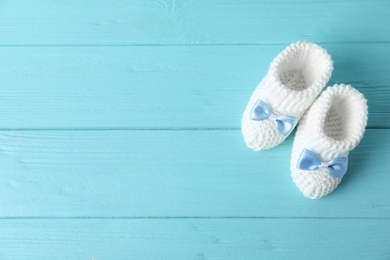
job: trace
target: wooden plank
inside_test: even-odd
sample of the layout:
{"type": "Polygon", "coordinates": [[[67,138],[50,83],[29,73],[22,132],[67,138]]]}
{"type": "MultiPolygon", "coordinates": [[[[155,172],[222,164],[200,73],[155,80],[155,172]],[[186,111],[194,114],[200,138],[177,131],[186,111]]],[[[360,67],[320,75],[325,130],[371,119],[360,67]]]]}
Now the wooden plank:
{"type": "Polygon", "coordinates": [[[37,219],[35,220],[0,220],[0,257],[4,259],[162,259],[316,259],[320,258],[339,259],[388,259],[390,255],[389,243],[390,237],[390,219],[384,219],[70,219],[37,219]]]}
{"type": "MultiPolygon", "coordinates": [[[[90,128],[239,128],[243,111],[254,88],[265,75],[271,61],[286,46],[282,45],[269,45],[265,46],[196,46],[172,47],[163,46],[115,47],[0,47],[0,101],[2,105],[0,112],[0,129],[29,128],[59,128],[63,129],[90,128]]],[[[390,44],[356,44],[349,46],[338,44],[328,44],[324,45],[334,57],[335,70],[330,83],[349,83],[364,93],[369,101],[369,127],[390,127],[390,73],[390,44]]]]}
{"type": "Polygon", "coordinates": [[[302,197],[289,176],[289,165],[292,137],[277,148],[259,153],[252,152],[244,144],[240,131],[177,131],[7,131],[0,134],[0,162],[2,166],[0,188],[0,217],[132,217],[136,216],[245,217],[250,216],[265,217],[390,217],[390,193],[388,187],[390,177],[387,151],[390,147],[390,130],[368,130],[362,143],[350,155],[349,171],[339,188],[329,196],[315,201],[302,197]]]}
{"type": "Polygon", "coordinates": [[[390,21],[390,5],[388,1],[373,0],[357,1],[351,0],[343,1],[301,0],[255,1],[247,0],[241,1],[231,0],[175,1],[167,0],[145,1],[141,0],[123,1],[102,0],[98,1],[89,0],[77,1],[48,0],[34,1],[15,0],[11,1],[2,1],[0,21],[0,45],[128,45],[151,44],[261,44],[288,43],[298,40],[305,40],[321,42],[390,42],[390,32],[388,28],[390,21]]]}

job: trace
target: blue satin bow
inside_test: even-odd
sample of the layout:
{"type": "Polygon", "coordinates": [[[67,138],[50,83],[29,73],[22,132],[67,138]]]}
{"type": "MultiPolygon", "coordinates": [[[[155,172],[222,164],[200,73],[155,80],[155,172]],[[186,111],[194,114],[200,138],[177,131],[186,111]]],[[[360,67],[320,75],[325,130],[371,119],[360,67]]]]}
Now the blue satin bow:
{"type": "Polygon", "coordinates": [[[254,105],[251,112],[250,119],[257,121],[259,121],[264,120],[269,118],[275,120],[277,127],[278,130],[282,135],[287,136],[292,132],[297,123],[297,118],[296,118],[292,116],[282,116],[276,117],[272,114],[272,110],[271,109],[265,102],[259,99],[254,105]]]}
{"type": "Polygon", "coordinates": [[[337,178],[342,178],[345,174],[347,170],[348,166],[348,158],[346,157],[338,157],[333,159],[326,163],[322,163],[320,159],[317,154],[307,149],[304,149],[301,154],[298,160],[297,164],[297,168],[310,171],[318,169],[319,167],[323,167],[328,169],[330,174],[331,175],[337,178]]]}

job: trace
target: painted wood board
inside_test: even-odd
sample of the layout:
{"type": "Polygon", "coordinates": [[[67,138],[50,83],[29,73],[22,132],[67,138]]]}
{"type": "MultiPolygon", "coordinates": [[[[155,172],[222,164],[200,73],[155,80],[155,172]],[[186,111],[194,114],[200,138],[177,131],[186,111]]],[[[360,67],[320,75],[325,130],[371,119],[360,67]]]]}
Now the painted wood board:
{"type": "Polygon", "coordinates": [[[349,0],[345,1],[299,0],[256,1],[250,0],[204,0],[200,1],[174,0],[156,0],[152,1],[136,0],[129,1],[115,0],[105,0],[61,1],[46,0],[34,1],[15,0],[11,1],[2,1],[0,7],[0,45],[176,45],[188,44],[192,45],[205,44],[270,44],[281,43],[286,44],[298,40],[304,40],[320,42],[333,42],[349,44],[355,42],[390,42],[390,2],[377,0],[349,0]]]}
{"type": "Polygon", "coordinates": [[[206,131],[151,131],[9,131],[0,133],[1,151],[0,162],[2,166],[0,188],[0,217],[147,217],[151,216],[166,217],[253,217],[287,217],[390,218],[390,193],[388,187],[390,179],[387,151],[390,147],[390,130],[368,130],[362,143],[350,155],[349,171],[338,189],[323,199],[313,201],[302,196],[290,178],[289,163],[293,137],[274,149],[256,154],[246,147],[239,130],[223,131],[210,130],[206,131]]]}
{"type": "Polygon", "coordinates": [[[156,259],[340,259],[390,259],[390,219],[384,219],[272,219],[254,219],[58,219],[0,220],[0,258],[5,259],[156,259]]]}
{"type": "MultiPolygon", "coordinates": [[[[108,47],[0,47],[0,102],[2,106],[0,113],[0,129],[69,129],[92,128],[170,129],[185,128],[240,128],[241,116],[252,92],[260,81],[266,75],[270,62],[286,45],[266,45],[264,46],[168,46],[108,47]]],[[[354,44],[349,46],[341,44],[328,44],[324,45],[333,56],[335,67],[334,73],[329,84],[340,83],[351,84],[366,95],[369,107],[369,127],[390,127],[390,59],[390,44],[354,44]]]]}

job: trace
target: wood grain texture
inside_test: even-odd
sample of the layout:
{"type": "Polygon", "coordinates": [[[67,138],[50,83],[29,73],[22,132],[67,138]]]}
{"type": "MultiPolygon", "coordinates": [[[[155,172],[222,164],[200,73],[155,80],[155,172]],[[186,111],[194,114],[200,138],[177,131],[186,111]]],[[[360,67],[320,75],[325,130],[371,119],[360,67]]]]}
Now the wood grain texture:
{"type": "MultiPolygon", "coordinates": [[[[242,114],[252,92],[267,72],[270,62],[286,45],[268,45],[266,46],[179,46],[96,47],[0,47],[0,100],[2,107],[0,114],[0,129],[29,128],[59,128],[63,129],[86,128],[134,128],[138,129],[151,128],[239,128],[242,114]]],[[[329,84],[340,83],[351,84],[366,95],[369,106],[369,127],[390,127],[390,73],[390,44],[356,44],[349,46],[341,44],[324,44],[333,57],[336,68],[329,84]]]]}
{"type": "Polygon", "coordinates": [[[212,131],[56,131],[2,132],[0,136],[1,150],[0,217],[148,217],[152,216],[227,217],[345,217],[349,218],[390,217],[390,195],[388,188],[390,178],[386,152],[390,147],[390,130],[368,130],[362,144],[350,154],[349,172],[338,189],[326,198],[314,201],[304,198],[294,185],[289,174],[289,164],[292,142],[292,137],[277,148],[257,154],[245,147],[240,131],[212,131]]]}
{"type": "Polygon", "coordinates": [[[134,0],[130,1],[112,0],[95,1],[91,0],[75,1],[46,0],[36,1],[15,0],[11,1],[2,1],[0,5],[0,45],[116,45],[167,44],[171,45],[184,44],[270,44],[281,43],[285,44],[302,39],[319,42],[390,42],[390,32],[387,27],[390,23],[390,5],[389,1],[371,0],[359,1],[287,0],[267,1],[239,0],[204,0],[200,1],[174,0],[158,0],[152,1],[134,0]]]}
{"type": "Polygon", "coordinates": [[[0,220],[0,258],[5,259],[149,259],[327,259],[389,259],[390,219],[373,219],[369,220],[353,219],[118,219],[74,219],[70,220],[58,219],[45,220],[37,219],[35,220],[0,220]]]}

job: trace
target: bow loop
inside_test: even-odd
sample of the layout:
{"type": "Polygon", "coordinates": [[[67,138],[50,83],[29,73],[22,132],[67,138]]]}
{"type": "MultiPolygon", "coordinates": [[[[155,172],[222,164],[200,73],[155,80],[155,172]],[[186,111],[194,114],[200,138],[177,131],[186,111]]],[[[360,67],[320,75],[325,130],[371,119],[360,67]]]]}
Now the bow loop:
{"type": "Polygon", "coordinates": [[[321,167],[323,167],[327,168],[330,174],[331,175],[337,178],[342,178],[345,174],[347,170],[348,166],[348,158],[346,157],[337,157],[333,159],[326,163],[322,163],[318,155],[315,153],[307,149],[304,149],[301,154],[298,160],[297,164],[297,168],[303,170],[312,171],[317,169],[321,167]]]}
{"type": "Polygon", "coordinates": [[[290,116],[281,116],[276,118],[277,127],[279,132],[286,136],[288,136],[292,131],[296,125],[297,121],[298,120],[294,117],[290,116]]]}
{"type": "Polygon", "coordinates": [[[250,118],[255,121],[261,121],[266,119],[270,119],[275,120],[277,127],[278,130],[282,135],[287,136],[290,134],[295,127],[297,123],[298,119],[292,116],[283,116],[275,117],[272,113],[272,109],[263,101],[259,99],[254,105],[251,112],[250,118]]]}
{"type": "Polygon", "coordinates": [[[270,107],[264,102],[262,100],[258,100],[253,107],[251,113],[251,119],[257,121],[259,121],[267,119],[271,116],[272,112],[270,107]]]}
{"type": "Polygon", "coordinates": [[[347,171],[348,163],[348,158],[346,157],[338,157],[329,161],[328,165],[328,169],[331,175],[332,175],[337,178],[342,178],[346,172],[347,171]]]}

